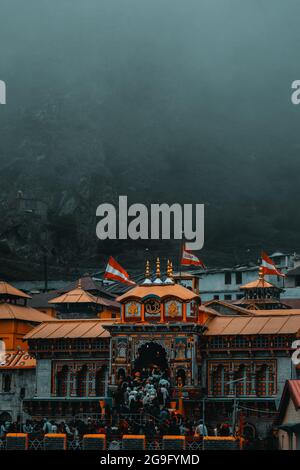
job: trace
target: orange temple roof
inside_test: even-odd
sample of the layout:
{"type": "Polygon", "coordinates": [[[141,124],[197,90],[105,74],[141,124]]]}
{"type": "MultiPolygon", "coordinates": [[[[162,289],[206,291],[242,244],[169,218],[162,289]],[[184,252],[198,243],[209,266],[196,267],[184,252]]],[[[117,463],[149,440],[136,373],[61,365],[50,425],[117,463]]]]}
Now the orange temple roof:
{"type": "Polygon", "coordinates": [[[240,289],[245,289],[262,288],[276,288],[276,286],[268,282],[264,279],[263,278],[259,278],[259,279],[250,282],[244,285],[240,286],[240,289]]]}
{"type": "Polygon", "coordinates": [[[296,315],[291,315],[287,314],[279,316],[268,315],[264,315],[242,316],[231,316],[215,317],[206,322],[207,330],[204,335],[244,335],[267,334],[294,334],[299,330],[300,324],[300,314],[296,315]]]}
{"type": "Polygon", "coordinates": [[[0,303],[0,320],[9,320],[13,319],[40,323],[46,321],[50,321],[51,317],[48,315],[30,307],[24,306],[8,303],[0,303]]]}
{"type": "Polygon", "coordinates": [[[90,304],[88,303],[103,305],[107,307],[111,307],[120,308],[119,304],[114,300],[110,299],[106,299],[102,297],[97,297],[87,292],[80,286],[48,301],[49,304],[61,304],[68,303],[72,304],[77,303],[81,303],[90,304]]]}
{"type": "Polygon", "coordinates": [[[26,335],[24,339],[39,339],[78,338],[105,338],[110,337],[110,333],[104,328],[103,324],[110,324],[110,322],[105,322],[98,320],[55,320],[50,322],[46,322],[40,325],[26,335]]]}
{"type": "Polygon", "coordinates": [[[16,288],[4,281],[0,281],[0,295],[5,295],[12,296],[17,298],[21,298],[30,299],[31,297],[27,294],[20,290],[16,288]]]}
{"type": "Polygon", "coordinates": [[[187,301],[192,300],[199,297],[196,293],[178,284],[165,284],[160,285],[151,284],[147,285],[142,285],[134,287],[116,299],[119,303],[129,298],[134,297],[139,299],[143,299],[149,295],[154,295],[160,298],[171,296],[176,297],[182,300],[187,301]]]}
{"type": "Polygon", "coordinates": [[[97,298],[91,294],[85,291],[80,287],[78,287],[70,291],[65,293],[60,296],[50,300],[49,302],[50,304],[69,303],[97,303],[97,298]]]}

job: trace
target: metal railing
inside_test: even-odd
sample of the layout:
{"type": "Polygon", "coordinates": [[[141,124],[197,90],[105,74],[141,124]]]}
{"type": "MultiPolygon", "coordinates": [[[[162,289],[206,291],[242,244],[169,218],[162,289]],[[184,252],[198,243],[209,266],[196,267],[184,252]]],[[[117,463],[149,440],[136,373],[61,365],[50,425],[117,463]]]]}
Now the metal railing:
{"type": "MultiPolygon", "coordinates": [[[[196,437],[190,436],[192,437],[186,437],[186,450],[193,451],[198,451],[203,450],[203,443],[202,438],[196,437]]],[[[115,436],[111,436],[107,438],[107,450],[122,450],[122,437],[120,434],[115,436]]],[[[146,450],[163,450],[163,440],[160,436],[159,438],[146,439],[146,450]]],[[[37,451],[44,450],[44,438],[35,438],[33,439],[29,439],[28,444],[28,450],[37,451]]],[[[83,450],[83,443],[81,438],[75,439],[67,439],[67,450],[74,451],[83,450]]],[[[0,439],[0,450],[6,450],[6,439],[0,439]]]]}
{"type": "MultiPolygon", "coordinates": [[[[112,437],[107,440],[107,450],[122,450],[122,436],[112,437]]],[[[161,438],[146,440],[146,450],[162,450],[163,446],[163,442],[161,438]]],[[[186,450],[202,450],[202,440],[199,440],[199,438],[192,438],[186,440],[186,450]]],[[[83,445],[81,439],[77,439],[73,440],[67,440],[67,449],[71,451],[83,450],[83,445]]],[[[33,440],[29,440],[28,445],[28,450],[44,450],[44,443],[43,439],[35,439],[33,440]]],[[[5,441],[2,441],[2,448],[0,443],[0,449],[6,450],[6,446],[5,441]]]]}

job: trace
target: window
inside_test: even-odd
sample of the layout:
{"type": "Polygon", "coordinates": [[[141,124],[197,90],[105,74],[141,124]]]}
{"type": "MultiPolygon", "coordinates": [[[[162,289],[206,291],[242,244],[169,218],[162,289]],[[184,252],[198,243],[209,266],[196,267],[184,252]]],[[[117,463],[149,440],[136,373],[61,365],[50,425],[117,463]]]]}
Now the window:
{"type": "Polygon", "coordinates": [[[211,340],[208,347],[210,348],[219,349],[223,349],[227,347],[226,340],[221,336],[216,336],[211,339],[211,340]]]}
{"type": "Polygon", "coordinates": [[[208,368],[209,378],[209,394],[213,396],[245,396],[270,397],[276,393],[276,375],[275,371],[276,365],[274,361],[267,363],[246,360],[245,362],[233,361],[224,361],[224,363],[218,363],[214,362],[209,364],[208,368]]]}
{"type": "Polygon", "coordinates": [[[296,275],[295,278],[295,287],[299,287],[300,285],[300,275],[296,275]]]}
{"type": "Polygon", "coordinates": [[[87,395],[87,383],[88,373],[88,369],[86,365],[83,365],[77,374],[77,381],[76,388],[77,396],[82,396],[82,397],[87,395]]]}
{"type": "MultiPolygon", "coordinates": [[[[105,392],[105,378],[106,370],[105,366],[102,366],[96,373],[96,396],[104,396],[105,392]]],[[[125,372],[123,369],[124,375],[121,376],[125,378],[125,372]]]]}
{"type": "Polygon", "coordinates": [[[246,369],[245,365],[241,364],[235,372],[234,375],[234,381],[233,383],[236,395],[239,396],[245,395],[245,391],[246,377],[246,369]]]}
{"type": "Polygon", "coordinates": [[[232,280],[231,282],[231,272],[227,271],[226,273],[225,271],[225,284],[227,285],[231,284],[232,280]]]}
{"type": "Polygon", "coordinates": [[[57,373],[56,380],[56,392],[57,396],[67,396],[68,394],[68,386],[69,374],[69,370],[68,366],[64,365],[57,373]]]}
{"type": "Polygon", "coordinates": [[[242,336],[236,336],[232,338],[231,343],[231,347],[236,348],[247,348],[248,346],[248,342],[246,338],[242,336]]]}
{"type": "Polygon", "coordinates": [[[9,393],[11,392],[12,378],[10,374],[4,374],[2,380],[2,391],[5,393],[9,393]]]}
{"type": "Polygon", "coordinates": [[[273,340],[273,346],[279,348],[289,347],[289,342],[287,338],[283,336],[274,336],[272,342],[273,340]]]}
{"type": "Polygon", "coordinates": [[[229,377],[227,368],[224,367],[224,365],[220,364],[212,368],[211,373],[211,394],[214,396],[223,396],[228,394],[228,385],[229,377]]]}
{"type": "Polygon", "coordinates": [[[235,275],[236,284],[242,284],[242,272],[236,272],[235,275]]]}
{"type": "Polygon", "coordinates": [[[252,341],[252,347],[255,348],[269,348],[270,346],[269,336],[267,335],[262,335],[255,337],[252,341]]]}
{"type": "Polygon", "coordinates": [[[213,299],[214,297],[214,300],[219,300],[219,295],[214,295],[213,299]]]}
{"type": "Polygon", "coordinates": [[[256,371],[256,395],[259,396],[264,396],[268,395],[268,369],[267,365],[263,365],[258,369],[256,371]]]}
{"type": "Polygon", "coordinates": [[[225,294],[224,296],[224,300],[231,300],[232,299],[232,295],[230,294],[225,294]]]}

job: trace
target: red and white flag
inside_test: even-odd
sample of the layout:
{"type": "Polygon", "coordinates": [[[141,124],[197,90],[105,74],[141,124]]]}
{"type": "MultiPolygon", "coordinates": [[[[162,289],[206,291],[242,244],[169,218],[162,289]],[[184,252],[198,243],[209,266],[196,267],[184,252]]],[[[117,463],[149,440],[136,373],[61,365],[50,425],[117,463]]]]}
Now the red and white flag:
{"type": "Polygon", "coordinates": [[[205,264],[195,255],[193,254],[191,250],[186,249],[185,245],[184,244],[182,252],[181,265],[188,265],[201,266],[204,268],[206,268],[205,264]]]}
{"type": "Polygon", "coordinates": [[[285,274],[281,273],[276,267],[274,261],[264,252],[261,253],[262,261],[262,266],[261,264],[263,274],[280,276],[285,277],[285,274]]]}
{"type": "Polygon", "coordinates": [[[135,285],[136,283],[130,280],[127,271],[112,257],[110,257],[107,264],[106,269],[104,276],[105,279],[112,279],[123,283],[135,285]]]}

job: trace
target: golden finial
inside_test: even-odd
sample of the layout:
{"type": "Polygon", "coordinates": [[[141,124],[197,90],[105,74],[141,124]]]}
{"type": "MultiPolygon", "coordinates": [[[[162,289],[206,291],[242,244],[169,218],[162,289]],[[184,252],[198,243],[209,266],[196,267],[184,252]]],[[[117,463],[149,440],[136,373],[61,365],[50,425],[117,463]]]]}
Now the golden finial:
{"type": "Polygon", "coordinates": [[[149,260],[146,261],[145,272],[145,278],[148,279],[150,278],[150,264],[149,260]]]}
{"type": "Polygon", "coordinates": [[[156,264],[156,277],[159,278],[160,278],[161,274],[160,269],[160,261],[159,257],[157,257],[156,264]]]}
{"type": "Polygon", "coordinates": [[[261,265],[259,268],[259,278],[260,280],[264,278],[264,275],[263,268],[261,265]]]}
{"type": "Polygon", "coordinates": [[[173,270],[172,263],[168,258],[167,265],[167,277],[171,279],[172,279],[173,275],[173,270]]]}
{"type": "Polygon", "coordinates": [[[169,277],[170,273],[170,261],[168,258],[167,263],[167,272],[166,270],[167,274],[167,277],[169,277]]]}
{"type": "Polygon", "coordinates": [[[81,277],[78,281],[78,286],[77,286],[80,290],[82,288],[81,281],[81,277]]]}
{"type": "Polygon", "coordinates": [[[169,276],[172,280],[173,278],[173,264],[171,260],[170,262],[170,266],[168,278],[169,276]]]}

